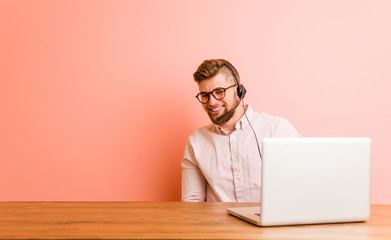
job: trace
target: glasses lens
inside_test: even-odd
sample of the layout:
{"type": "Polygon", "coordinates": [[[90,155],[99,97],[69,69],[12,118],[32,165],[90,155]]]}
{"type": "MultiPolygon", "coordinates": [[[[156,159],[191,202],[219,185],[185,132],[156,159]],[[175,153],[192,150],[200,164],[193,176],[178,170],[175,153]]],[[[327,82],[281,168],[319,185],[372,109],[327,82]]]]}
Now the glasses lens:
{"type": "Polygon", "coordinates": [[[214,89],[212,93],[214,97],[218,100],[220,100],[224,98],[225,96],[225,90],[222,88],[216,88],[218,89],[214,89]]]}
{"type": "Polygon", "coordinates": [[[209,100],[209,94],[205,94],[207,93],[203,94],[199,94],[198,97],[199,101],[202,103],[207,103],[209,100]]]}

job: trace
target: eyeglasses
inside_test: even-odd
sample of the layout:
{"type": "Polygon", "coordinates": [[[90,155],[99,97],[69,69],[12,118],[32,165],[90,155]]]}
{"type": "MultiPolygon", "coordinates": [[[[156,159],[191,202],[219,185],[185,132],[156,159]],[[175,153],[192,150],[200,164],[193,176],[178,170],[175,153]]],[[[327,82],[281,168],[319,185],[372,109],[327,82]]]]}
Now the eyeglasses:
{"type": "Polygon", "coordinates": [[[210,92],[202,92],[198,93],[195,97],[197,98],[200,103],[205,104],[209,102],[210,96],[211,94],[216,100],[220,100],[224,98],[226,90],[235,86],[237,84],[230,86],[226,88],[220,88],[222,87],[216,88],[210,92]]]}

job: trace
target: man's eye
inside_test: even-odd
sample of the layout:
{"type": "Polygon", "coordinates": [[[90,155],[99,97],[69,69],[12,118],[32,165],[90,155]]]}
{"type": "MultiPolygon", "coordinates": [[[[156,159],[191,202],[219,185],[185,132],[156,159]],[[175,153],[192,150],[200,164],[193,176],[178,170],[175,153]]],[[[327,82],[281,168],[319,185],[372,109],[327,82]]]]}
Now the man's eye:
{"type": "Polygon", "coordinates": [[[220,95],[224,93],[224,90],[220,89],[216,89],[218,90],[215,90],[215,94],[220,95]]]}

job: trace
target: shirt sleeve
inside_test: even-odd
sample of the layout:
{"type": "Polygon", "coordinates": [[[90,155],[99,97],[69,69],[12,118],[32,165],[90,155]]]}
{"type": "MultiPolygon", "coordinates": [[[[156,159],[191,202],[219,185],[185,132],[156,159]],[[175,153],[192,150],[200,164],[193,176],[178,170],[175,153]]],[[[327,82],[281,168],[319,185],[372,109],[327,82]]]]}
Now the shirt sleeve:
{"type": "Polygon", "coordinates": [[[197,164],[195,160],[194,153],[191,145],[189,140],[186,145],[184,157],[181,164],[182,168],[182,201],[187,202],[206,202],[206,180],[197,164]]]}

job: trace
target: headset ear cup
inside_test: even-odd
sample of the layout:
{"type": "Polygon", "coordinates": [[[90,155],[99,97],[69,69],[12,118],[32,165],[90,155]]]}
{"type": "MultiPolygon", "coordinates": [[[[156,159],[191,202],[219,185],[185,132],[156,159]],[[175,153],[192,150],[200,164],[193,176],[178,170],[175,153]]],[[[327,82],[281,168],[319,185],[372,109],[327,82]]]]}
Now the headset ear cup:
{"type": "Polygon", "coordinates": [[[242,84],[238,86],[237,90],[237,94],[240,99],[243,99],[245,96],[247,91],[243,85],[242,84]]]}

